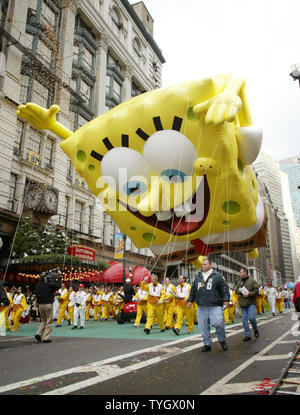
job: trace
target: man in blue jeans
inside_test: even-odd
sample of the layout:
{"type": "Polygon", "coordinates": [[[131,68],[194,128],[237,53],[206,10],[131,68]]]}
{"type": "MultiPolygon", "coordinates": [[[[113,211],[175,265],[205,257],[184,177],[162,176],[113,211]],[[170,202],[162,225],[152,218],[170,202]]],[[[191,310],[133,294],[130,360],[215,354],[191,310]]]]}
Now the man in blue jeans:
{"type": "Polygon", "coordinates": [[[202,271],[196,276],[191,288],[187,306],[190,308],[195,300],[198,306],[197,313],[199,331],[202,334],[204,345],[201,350],[204,352],[210,352],[211,350],[212,338],[210,332],[210,325],[214,326],[216,330],[216,335],[223,351],[227,351],[228,347],[226,343],[225,325],[223,308],[224,304],[228,308],[230,297],[229,290],[226,281],[219,272],[213,270],[211,262],[208,258],[202,261],[202,271]]]}
{"type": "Polygon", "coordinates": [[[241,268],[240,273],[240,280],[235,287],[235,291],[238,296],[239,294],[239,302],[241,310],[241,314],[243,326],[245,333],[245,337],[242,341],[246,342],[251,340],[251,334],[249,325],[248,321],[250,321],[254,331],[254,335],[257,339],[259,336],[255,315],[256,309],[256,297],[259,293],[259,287],[257,283],[253,278],[248,276],[248,270],[245,268],[241,268]]]}

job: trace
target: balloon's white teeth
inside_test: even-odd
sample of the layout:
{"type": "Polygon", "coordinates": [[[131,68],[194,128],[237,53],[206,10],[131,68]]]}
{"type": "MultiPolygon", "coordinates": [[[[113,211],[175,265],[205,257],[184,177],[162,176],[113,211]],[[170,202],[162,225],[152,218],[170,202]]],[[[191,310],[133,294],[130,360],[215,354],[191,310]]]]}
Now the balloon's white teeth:
{"type": "Polygon", "coordinates": [[[195,207],[194,205],[193,207],[192,201],[189,201],[181,205],[174,208],[175,215],[178,217],[184,217],[190,214],[190,213],[195,207]]]}
{"type": "MultiPolygon", "coordinates": [[[[204,180],[202,179],[199,185],[195,194],[189,199],[184,202],[184,204],[174,207],[173,211],[174,211],[175,215],[180,218],[184,218],[188,221],[199,221],[203,219],[204,215],[204,180]]],[[[174,213],[170,210],[166,211],[156,211],[156,216],[158,221],[166,221],[171,219],[174,213]]]]}
{"type": "Polygon", "coordinates": [[[169,209],[168,211],[158,211],[156,212],[156,216],[159,222],[160,221],[165,221],[171,219],[172,215],[172,213],[169,209]]]}

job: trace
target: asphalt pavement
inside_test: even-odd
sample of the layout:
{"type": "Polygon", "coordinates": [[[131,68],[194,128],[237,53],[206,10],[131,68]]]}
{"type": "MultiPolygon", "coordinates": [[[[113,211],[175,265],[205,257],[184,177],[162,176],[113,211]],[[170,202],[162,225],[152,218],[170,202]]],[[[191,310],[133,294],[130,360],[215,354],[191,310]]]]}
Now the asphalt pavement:
{"type": "Polygon", "coordinates": [[[228,351],[223,352],[216,338],[209,353],[201,353],[202,338],[195,324],[193,335],[188,335],[186,325],[178,337],[171,330],[161,333],[158,327],[154,326],[149,336],[143,332],[144,325],[137,329],[130,322],[119,326],[115,321],[105,322],[88,320],[84,330],[74,330],[65,322],[62,328],[53,328],[52,343],[46,344],[36,342],[34,335],[39,324],[35,323],[22,325],[17,333],[8,332],[6,337],[0,337],[0,395],[85,395],[108,396],[144,395],[151,396],[167,395],[172,396],[223,395],[268,395],[285,366],[299,339],[299,333],[292,330],[295,325],[291,312],[285,310],[284,314],[273,317],[269,312],[257,317],[261,336],[246,343],[242,341],[244,334],[240,319],[237,317],[234,323],[226,326],[228,351]]]}

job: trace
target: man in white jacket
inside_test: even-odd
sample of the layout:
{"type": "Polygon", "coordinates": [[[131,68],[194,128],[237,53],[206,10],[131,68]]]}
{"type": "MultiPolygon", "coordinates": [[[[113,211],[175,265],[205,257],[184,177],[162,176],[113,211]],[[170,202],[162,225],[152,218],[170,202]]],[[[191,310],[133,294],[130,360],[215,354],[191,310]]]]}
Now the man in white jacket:
{"type": "Polygon", "coordinates": [[[79,329],[83,329],[85,325],[86,302],[86,294],[84,290],[84,285],[80,284],[75,296],[74,320],[74,325],[71,329],[77,329],[78,325],[78,319],[80,319],[80,325],[79,329]]]}
{"type": "Polygon", "coordinates": [[[268,283],[268,287],[266,291],[267,296],[268,300],[272,313],[273,316],[275,316],[275,312],[276,296],[276,292],[277,294],[276,288],[273,287],[271,283],[268,283]]]}

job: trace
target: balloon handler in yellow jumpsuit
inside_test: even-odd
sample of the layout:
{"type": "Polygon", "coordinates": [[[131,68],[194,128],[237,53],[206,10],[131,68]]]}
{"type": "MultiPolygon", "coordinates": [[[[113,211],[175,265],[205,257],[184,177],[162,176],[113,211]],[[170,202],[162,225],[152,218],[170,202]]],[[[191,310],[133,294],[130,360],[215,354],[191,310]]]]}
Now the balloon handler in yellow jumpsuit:
{"type": "Polygon", "coordinates": [[[18,287],[17,292],[18,293],[14,296],[13,303],[13,309],[12,316],[13,326],[12,331],[17,331],[21,325],[20,320],[22,316],[23,311],[26,311],[28,307],[27,304],[26,299],[22,291],[21,287],[18,287]]]}
{"type": "Polygon", "coordinates": [[[235,320],[235,304],[233,300],[233,291],[231,288],[229,289],[230,297],[229,306],[224,309],[224,314],[225,324],[228,325],[229,323],[229,318],[233,324],[235,320]]]}
{"type": "Polygon", "coordinates": [[[147,318],[147,308],[148,292],[143,290],[140,287],[132,300],[137,302],[137,313],[136,318],[134,323],[134,327],[138,328],[140,324],[143,313],[144,312],[147,318]]]}
{"type": "Polygon", "coordinates": [[[69,303],[69,292],[66,287],[65,283],[61,282],[61,289],[59,290],[60,296],[58,300],[59,300],[59,309],[56,327],[61,327],[62,321],[63,318],[67,320],[70,325],[70,320],[67,311],[69,303]]]}
{"type": "Polygon", "coordinates": [[[157,275],[152,274],[151,278],[152,282],[149,284],[147,284],[148,276],[143,280],[140,286],[141,289],[148,292],[147,317],[147,321],[144,330],[146,334],[150,334],[150,331],[156,317],[159,326],[162,332],[166,331],[165,330],[165,325],[163,317],[163,302],[166,296],[165,291],[162,285],[158,281],[157,275]]]}
{"type": "Polygon", "coordinates": [[[190,284],[186,283],[186,279],[182,274],[179,278],[179,284],[176,288],[176,292],[175,296],[176,300],[176,312],[177,318],[175,326],[172,331],[178,336],[183,323],[184,317],[188,326],[188,334],[193,333],[194,321],[194,308],[189,309],[187,306],[187,299],[189,298],[191,286],[190,284]]]}

